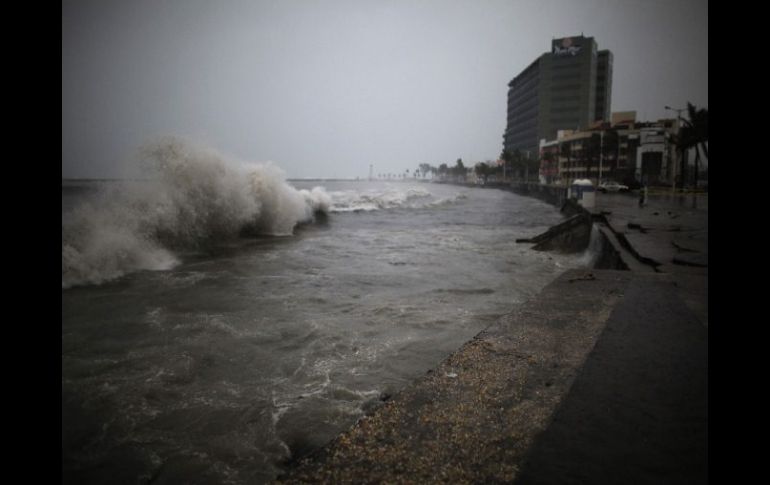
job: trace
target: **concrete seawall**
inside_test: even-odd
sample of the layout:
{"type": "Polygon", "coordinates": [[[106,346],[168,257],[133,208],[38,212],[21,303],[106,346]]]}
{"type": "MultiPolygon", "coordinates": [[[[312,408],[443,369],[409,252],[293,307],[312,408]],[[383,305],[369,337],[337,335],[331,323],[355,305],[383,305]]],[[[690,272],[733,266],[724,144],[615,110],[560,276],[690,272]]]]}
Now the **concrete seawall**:
{"type": "MultiPolygon", "coordinates": [[[[673,213],[679,206],[640,208],[615,195],[599,200],[596,211],[584,212],[579,224],[565,231],[583,231],[595,223],[602,233],[604,249],[594,268],[568,271],[544,288],[542,292],[482,332],[426,374],[365,417],[326,446],[299,461],[278,481],[288,483],[489,483],[702,483],[707,481],[708,403],[707,391],[708,355],[707,266],[677,264],[683,248],[701,248],[703,214],[673,213]],[[625,226],[632,224],[648,230],[640,233],[625,226]],[[671,221],[687,221],[674,228],[671,221]]],[[[561,207],[565,205],[556,188],[526,186],[508,188],[524,195],[533,195],[561,207]]],[[[697,261],[707,261],[707,244],[697,261]]],[[[583,208],[568,207],[579,214],[583,208]]]]}
{"type": "Polygon", "coordinates": [[[566,199],[566,190],[563,186],[549,185],[543,185],[535,183],[519,182],[510,183],[510,187],[512,191],[520,195],[534,197],[559,207],[563,205],[566,199]]]}

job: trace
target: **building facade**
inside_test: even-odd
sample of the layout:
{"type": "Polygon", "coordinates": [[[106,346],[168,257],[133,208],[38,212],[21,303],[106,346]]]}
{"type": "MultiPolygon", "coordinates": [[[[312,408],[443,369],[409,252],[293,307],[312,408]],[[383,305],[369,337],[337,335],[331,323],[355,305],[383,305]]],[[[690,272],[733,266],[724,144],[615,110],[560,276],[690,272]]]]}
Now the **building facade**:
{"type": "Polygon", "coordinates": [[[596,184],[612,179],[630,186],[645,185],[671,185],[676,174],[676,155],[672,137],[678,130],[675,120],[665,119],[654,122],[636,122],[634,112],[612,113],[612,122],[597,122],[586,130],[560,130],[554,140],[541,140],[539,152],[540,163],[539,178],[541,183],[568,186],[576,179],[590,179],[596,184]]]}
{"type": "Polygon", "coordinates": [[[613,63],[613,55],[609,50],[598,51],[597,58],[596,97],[596,108],[594,118],[596,120],[610,120],[611,105],[613,63]]]}
{"type": "Polygon", "coordinates": [[[555,140],[558,130],[584,130],[597,120],[608,120],[610,111],[612,86],[612,55],[610,51],[599,51],[595,39],[582,36],[553,39],[550,52],[542,55],[509,82],[507,124],[503,139],[503,149],[511,154],[517,150],[523,153],[538,153],[540,139],[555,140]]]}
{"type": "Polygon", "coordinates": [[[538,129],[540,89],[540,59],[536,60],[509,83],[507,114],[507,126],[504,136],[504,149],[511,153],[518,150],[524,153],[529,151],[536,154],[539,133],[538,129]]]}

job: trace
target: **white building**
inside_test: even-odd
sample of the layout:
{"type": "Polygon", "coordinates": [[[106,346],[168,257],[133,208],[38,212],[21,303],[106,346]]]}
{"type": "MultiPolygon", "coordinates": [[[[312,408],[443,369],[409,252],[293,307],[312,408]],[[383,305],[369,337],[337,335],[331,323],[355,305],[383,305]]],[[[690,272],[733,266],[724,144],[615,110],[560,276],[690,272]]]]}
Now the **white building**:
{"type": "Polygon", "coordinates": [[[670,133],[662,123],[656,123],[651,126],[638,128],[639,140],[639,145],[636,151],[635,178],[644,185],[656,185],[671,182],[672,166],[675,159],[673,155],[674,147],[669,141],[670,133]]]}

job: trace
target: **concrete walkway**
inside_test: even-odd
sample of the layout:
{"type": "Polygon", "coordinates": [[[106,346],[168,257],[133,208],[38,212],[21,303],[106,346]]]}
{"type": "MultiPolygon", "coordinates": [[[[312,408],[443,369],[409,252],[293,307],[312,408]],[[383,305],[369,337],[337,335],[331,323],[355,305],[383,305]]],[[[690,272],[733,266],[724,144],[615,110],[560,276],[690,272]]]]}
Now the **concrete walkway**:
{"type": "Polygon", "coordinates": [[[596,214],[605,213],[608,231],[643,259],[637,271],[573,270],[564,274],[535,297],[480,334],[428,373],[319,451],[303,459],[278,481],[289,483],[603,483],[705,483],[707,479],[708,406],[707,389],[708,361],[708,286],[707,209],[682,206],[679,200],[651,197],[647,206],[639,207],[636,197],[622,194],[598,194],[596,214]]]}
{"type": "Polygon", "coordinates": [[[708,483],[708,331],[673,289],[673,280],[665,275],[636,275],[625,289],[624,296],[614,308],[599,339],[545,432],[538,437],[528,454],[517,482],[523,484],[605,484],[615,483],[660,484],[708,483]]]}
{"type": "Polygon", "coordinates": [[[602,334],[547,428],[529,450],[516,481],[521,484],[611,483],[659,484],[708,483],[708,197],[652,195],[640,206],[638,198],[619,194],[599,194],[594,214],[604,214],[609,229],[655,272],[637,270],[620,301],[615,305],[602,334]]]}
{"type": "MultiPolygon", "coordinates": [[[[613,233],[623,239],[640,258],[654,264],[645,269],[670,275],[676,286],[679,295],[704,325],[708,326],[708,195],[672,195],[663,193],[658,195],[650,194],[645,205],[640,208],[637,194],[597,194],[596,207],[590,212],[603,215],[613,233]]],[[[644,268],[636,264],[633,268],[636,272],[644,272],[644,268]]]]}

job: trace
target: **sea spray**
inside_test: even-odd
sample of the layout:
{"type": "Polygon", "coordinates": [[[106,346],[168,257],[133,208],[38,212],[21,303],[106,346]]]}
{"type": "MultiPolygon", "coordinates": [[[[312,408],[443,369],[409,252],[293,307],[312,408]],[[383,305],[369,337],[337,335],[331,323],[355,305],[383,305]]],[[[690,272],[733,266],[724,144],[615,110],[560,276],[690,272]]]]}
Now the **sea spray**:
{"type": "Polygon", "coordinates": [[[583,253],[579,260],[581,264],[587,267],[594,267],[601,254],[603,247],[603,242],[601,234],[597,224],[592,224],[589,242],[588,246],[583,253]]]}
{"type": "Polygon", "coordinates": [[[126,182],[116,187],[103,187],[90,199],[62,216],[62,287],[104,282],[138,270],[166,270],[178,264],[178,251],[199,250],[246,234],[284,236],[291,235],[297,223],[312,221],[316,213],[329,211],[331,199],[320,186],[310,190],[298,190],[288,185],[282,170],[273,164],[244,164],[225,157],[211,149],[180,138],[167,138],[144,147],[141,152],[146,181],[126,182]]]}

